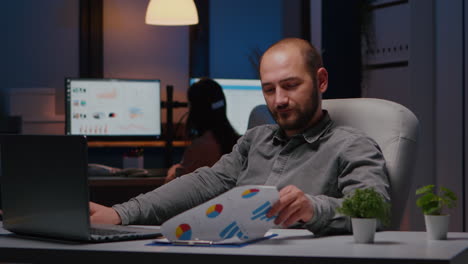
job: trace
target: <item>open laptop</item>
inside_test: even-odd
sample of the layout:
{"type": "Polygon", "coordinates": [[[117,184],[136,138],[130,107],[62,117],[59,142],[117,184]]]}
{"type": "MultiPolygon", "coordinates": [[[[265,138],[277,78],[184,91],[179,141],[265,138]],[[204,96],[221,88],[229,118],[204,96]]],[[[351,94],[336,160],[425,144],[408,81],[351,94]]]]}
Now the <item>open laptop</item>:
{"type": "Polygon", "coordinates": [[[73,135],[18,135],[0,134],[0,178],[1,196],[3,211],[3,227],[11,232],[23,235],[28,235],[78,241],[99,242],[152,238],[160,236],[160,231],[156,229],[109,225],[91,225],[89,217],[89,203],[87,165],[88,165],[87,140],[85,136],[73,135]]]}

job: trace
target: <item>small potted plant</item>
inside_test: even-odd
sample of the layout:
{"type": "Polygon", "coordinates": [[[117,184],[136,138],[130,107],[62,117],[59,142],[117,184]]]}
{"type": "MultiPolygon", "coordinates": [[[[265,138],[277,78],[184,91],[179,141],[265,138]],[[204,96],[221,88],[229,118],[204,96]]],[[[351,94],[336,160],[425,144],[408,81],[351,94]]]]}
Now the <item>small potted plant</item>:
{"type": "Polygon", "coordinates": [[[426,230],[428,235],[428,239],[433,240],[445,240],[447,237],[450,215],[443,212],[448,208],[452,208],[456,206],[457,197],[455,193],[447,188],[441,186],[436,194],[436,190],[435,185],[426,185],[416,190],[416,195],[421,196],[416,201],[416,205],[422,209],[425,219],[426,230]]]}
{"type": "Polygon", "coordinates": [[[337,208],[337,211],[342,214],[351,217],[353,234],[356,243],[373,243],[378,219],[384,225],[389,224],[390,208],[390,204],[386,202],[382,195],[374,190],[372,187],[367,189],[358,189],[351,195],[345,198],[341,207],[337,208]]]}

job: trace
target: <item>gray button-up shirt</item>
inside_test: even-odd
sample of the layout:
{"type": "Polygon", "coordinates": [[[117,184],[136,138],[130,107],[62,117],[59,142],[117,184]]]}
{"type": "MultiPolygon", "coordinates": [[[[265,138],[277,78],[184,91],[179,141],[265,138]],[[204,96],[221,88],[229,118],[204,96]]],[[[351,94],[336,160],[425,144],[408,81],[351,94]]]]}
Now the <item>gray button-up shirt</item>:
{"type": "Polygon", "coordinates": [[[236,186],[255,184],[276,186],[279,190],[288,185],[295,185],[307,194],[313,205],[314,215],[308,223],[297,223],[294,227],[304,227],[318,235],[347,232],[351,231],[350,219],[335,212],[336,207],[340,206],[344,196],[356,189],[373,187],[389,201],[389,186],[385,161],[377,143],[362,133],[351,127],[336,127],[325,110],[324,116],[318,124],[302,133],[288,139],[278,125],[268,125],[258,126],[248,130],[233,148],[232,152],[223,156],[213,167],[202,167],[191,173],[176,179],[148,193],[140,195],[125,203],[112,206],[121,217],[123,224],[161,224],[166,220],[175,215],[200,204],[236,186]]]}

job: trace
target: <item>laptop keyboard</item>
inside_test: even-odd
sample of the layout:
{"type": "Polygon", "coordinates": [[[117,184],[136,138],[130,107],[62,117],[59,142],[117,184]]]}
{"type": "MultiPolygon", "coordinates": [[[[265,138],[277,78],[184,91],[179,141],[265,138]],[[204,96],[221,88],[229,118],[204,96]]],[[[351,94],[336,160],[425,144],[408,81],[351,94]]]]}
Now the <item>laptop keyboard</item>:
{"type": "Polygon", "coordinates": [[[105,229],[94,228],[90,228],[90,232],[92,235],[107,236],[120,235],[131,234],[135,234],[135,232],[127,231],[123,230],[105,229]]]}

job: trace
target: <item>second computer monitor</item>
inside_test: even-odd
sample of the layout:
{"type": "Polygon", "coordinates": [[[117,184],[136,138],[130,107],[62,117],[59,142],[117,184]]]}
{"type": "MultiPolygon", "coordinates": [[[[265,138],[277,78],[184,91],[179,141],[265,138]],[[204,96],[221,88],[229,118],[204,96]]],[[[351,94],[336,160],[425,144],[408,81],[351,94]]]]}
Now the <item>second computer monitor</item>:
{"type": "MultiPolygon", "coordinates": [[[[261,104],[265,104],[265,100],[262,92],[261,81],[257,79],[230,79],[214,78],[214,80],[221,85],[226,98],[226,107],[228,119],[237,132],[242,135],[246,132],[248,124],[249,115],[254,107],[261,104]]],[[[192,78],[190,81],[191,84],[199,80],[199,78],[192,78]]]]}
{"type": "Polygon", "coordinates": [[[159,138],[161,135],[161,115],[160,80],[114,79],[108,79],[66,78],[65,82],[66,90],[66,134],[73,135],[86,135],[92,138],[101,140],[108,139],[115,139],[119,140],[126,139],[139,140],[144,138],[151,139],[159,138]]]}

